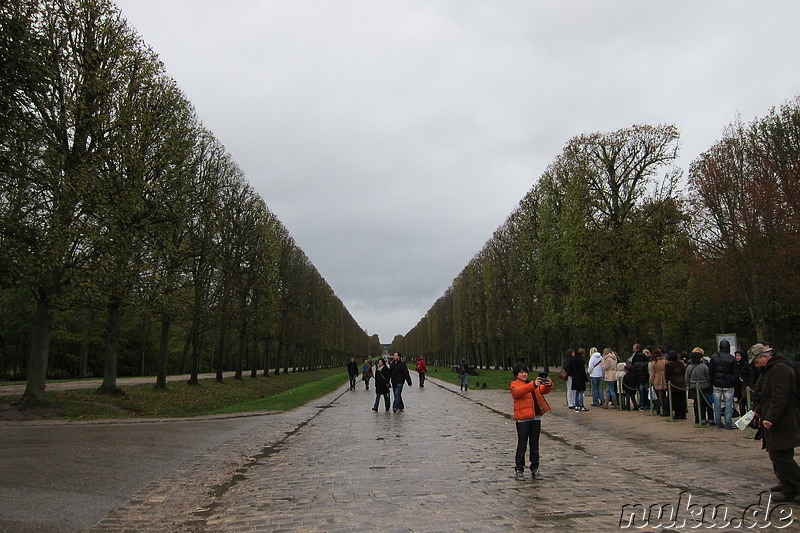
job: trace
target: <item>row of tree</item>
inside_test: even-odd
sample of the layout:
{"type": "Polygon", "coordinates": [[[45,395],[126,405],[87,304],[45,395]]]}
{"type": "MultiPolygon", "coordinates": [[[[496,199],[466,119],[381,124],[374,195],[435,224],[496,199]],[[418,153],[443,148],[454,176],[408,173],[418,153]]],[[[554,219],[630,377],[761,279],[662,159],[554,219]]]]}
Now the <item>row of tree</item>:
{"type": "Polygon", "coordinates": [[[411,331],[394,339],[392,349],[425,356],[448,366],[464,358],[479,366],[502,366],[522,358],[546,366],[560,363],[565,350],[571,346],[613,347],[621,354],[629,353],[632,342],[688,350],[697,345],[714,352],[716,333],[737,333],[741,347],[763,339],[791,350],[799,344],[800,261],[800,99],[795,99],[746,125],[739,120],[726,129],[722,139],[691,163],[686,191],[680,189],[681,170],[675,167],[680,133],[674,126],[637,126],[613,132],[578,136],[569,142],[514,211],[411,331]]]}
{"type": "Polygon", "coordinates": [[[116,7],[108,0],[7,0],[0,5],[0,232],[0,369],[3,375],[24,373],[28,382],[22,405],[42,403],[48,373],[64,377],[103,373],[102,391],[115,392],[118,373],[155,372],[158,386],[166,387],[166,372],[190,370],[193,383],[201,371],[235,369],[238,378],[246,367],[251,371],[340,365],[348,356],[364,357],[380,353],[377,336],[370,337],[362,330],[260,196],[247,183],[242,172],[221,143],[200,123],[191,105],[155,55],[130,28],[116,7]],[[153,336],[147,327],[150,322],[161,324],[153,336]]]}

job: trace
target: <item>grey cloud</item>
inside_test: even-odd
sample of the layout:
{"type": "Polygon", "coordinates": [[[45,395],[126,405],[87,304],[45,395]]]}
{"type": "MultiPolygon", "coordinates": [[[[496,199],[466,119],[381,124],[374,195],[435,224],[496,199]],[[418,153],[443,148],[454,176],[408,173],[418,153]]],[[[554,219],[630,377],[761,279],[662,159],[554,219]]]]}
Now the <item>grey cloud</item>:
{"type": "Polygon", "coordinates": [[[800,3],[704,2],[681,0],[667,3],[581,0],[488,2],[474,0],[408,1],[344,0],[333,3],[319,0],[273,1],[123,0],[117,3],[151,45],[195,105],[202,120],[227,147],[249,179],[363,327],[386,341],[411,329],[511,211],[570,138],[581,133],[612,130],[636,123],[674,123],[682,130],[682,168],[712,144],[738,112],[747,121],[798,93],[800,71],[794,68],[800,3]]]}

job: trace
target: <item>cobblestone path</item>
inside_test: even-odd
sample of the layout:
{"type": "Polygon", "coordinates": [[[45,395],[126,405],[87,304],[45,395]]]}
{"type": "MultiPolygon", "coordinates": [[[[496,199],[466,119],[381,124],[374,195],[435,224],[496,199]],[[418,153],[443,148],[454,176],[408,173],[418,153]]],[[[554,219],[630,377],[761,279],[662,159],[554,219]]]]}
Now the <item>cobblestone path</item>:
{"type": "MultiPolygon", "coordinates": [[[[405,412],[372,412],[373,391],[343,389],[303,408],[268,417],[265,424],[187,461],[183,466],[154,482],[90,529],[96,532],[146,531],[245,532],[401,532],[558,530],[619,531],[624,505],[684,505],[688,494],[699,505],[723,505],[730,517],[740,517],[745,508],[759,504],[759,494],[774,482],[766,454],[737,431],[699,429],[684,421],[669,423],[646,414],[593,409],[588,413],[573,413],[562,406],[561,394],[547,397],[555,409],[543,420],[541,481],[517,480],[512,476],[516,439],[509,392],[480,390],[461,393],[457,387],[432,379],[421,389],[416,386],[404,388],[405,412]],[[613,428],[621,422],[642,426],[628,438],[613,428]]],[[[639,530],[662,531],[667,520],[652,520],[639,530]]],[[[727,529],[718,516],[714,531],[743,529],[734,519],[727,529]]],[[[796,514],[800,525],[800,507],[783,505],[779,511],[796,514]]]]}

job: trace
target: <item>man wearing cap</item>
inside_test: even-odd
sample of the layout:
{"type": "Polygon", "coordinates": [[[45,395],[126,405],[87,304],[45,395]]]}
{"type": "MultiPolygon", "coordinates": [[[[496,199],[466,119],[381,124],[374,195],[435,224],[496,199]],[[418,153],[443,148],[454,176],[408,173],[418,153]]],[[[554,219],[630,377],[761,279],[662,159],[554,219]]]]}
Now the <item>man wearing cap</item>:
{"type": "Polygon", "coordinates": [[[794,448],[800,445],[800,409],[798,409],[797,388],[794,369],[789,361],[779,354],[773,352],[772,348],[759,343],[750,348],[750,352],[753,356],[753,362],[760,369],[761,374],[756,385],[756,400],[755,411],[759,418],[763,433],[762,448],[767,450],[780,485],[771,487],[773,501],[782,502],[795,500],[800,494],[800,467],[794,458],[794,448]]]}

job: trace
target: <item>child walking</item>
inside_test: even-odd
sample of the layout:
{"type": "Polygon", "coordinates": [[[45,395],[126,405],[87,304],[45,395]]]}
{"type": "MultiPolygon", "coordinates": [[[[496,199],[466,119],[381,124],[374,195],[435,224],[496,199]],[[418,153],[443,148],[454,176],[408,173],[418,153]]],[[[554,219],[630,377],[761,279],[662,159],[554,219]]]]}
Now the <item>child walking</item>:
{"type": "Polygon", "coordinates": [[[533,382],[528,380],[528,369],[524,364],[518,363],[513,369],[514,381],[509,385],[513,401],[514,416],[518,439],[515,458],[515,475],[517,479],[524,479],[526,447],[530,446],[530,467],[533,479],[538,480],[544,479],[539,470],[539,439],[541,427],[541,416],[551,409],[544,397],[552,388],[552,381],[545,375],[541,375],[533,382]]]}

